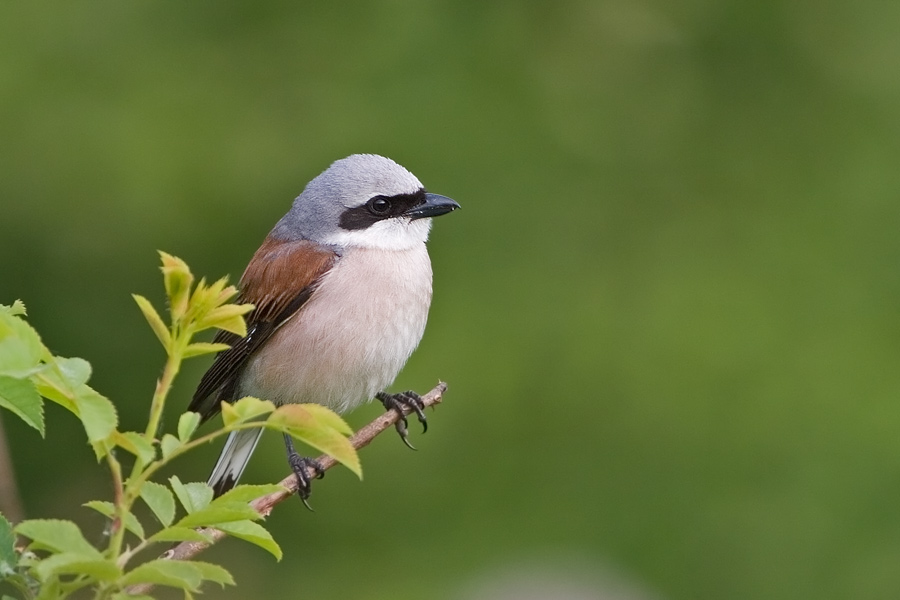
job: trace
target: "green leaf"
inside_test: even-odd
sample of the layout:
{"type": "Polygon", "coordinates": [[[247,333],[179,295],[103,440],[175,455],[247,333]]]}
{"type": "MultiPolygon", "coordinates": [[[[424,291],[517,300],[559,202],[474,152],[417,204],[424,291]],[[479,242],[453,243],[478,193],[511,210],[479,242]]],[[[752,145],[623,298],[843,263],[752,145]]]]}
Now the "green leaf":
{"type": "Polygon", "coordinates": [[[65,384],[61,381],[58,373],[55,373],[53,369],[47,369],[32,377],[38,393],[45,398],[49,399],[67,409],[77,416],[78,410],[73,400],[74,396],[74,391],[69,390],[65,384]]]}
{"type": "Polygon", "coordinates": [[[274,540],[269,532],[263,527],[257,523],[248,520],[217,524],[215,527],[232,536],[252,543],[270,552],[276,559],[280,561],[283,554],[281,548],[274,540]]]}
{"type": "Polygon", "coordinates": [[[16,538],[11,524],[4,516],[0,515],[0,580],[8,574],[12,573],[18,561],[18,556],[15,550],[15,544],[16,538]]]}
{"type": "Polygon", "coordinates": [[[116,412],[112,403],[106,398],[88,386],[83,384],[77,391],[74,400],[79,412],[79,416],[91,442],[100,442],[109,437],[116,428],[118,421],[116,412]]]}
{"type": "Polygon", "coordinates": [[[124,587],[142,583],[148,583],[179,588],[188,591],[198,591],[202,581],[210,581],[224,585],[234,585],[234,581],[231,575],[223,568],[206,562],[157,559],[138,566],[121,579],[121,583],[124,587]]]}
{"type": "Polygon", "coordinates": [[[77,553],[65,552],[55,554],[37,563],[34,569],[40,580],[45,581],[51,577],[62,574],[70,574],[87,575],[99,581],[113,581],[119,578],[122,573],[113,560],[98,558],[77,553]]]}
{"type": "Polygon", "coordinates": [[[181,259],[172,255],[159,251],[163,265],[161,269],[164,276],[164,284],[170,307],[170,313],[174,321],[180,320],[188,310],[188,303],[194,278],[187,264],[181,259]]]}
{"type": "Polygon", "coordinates": [[[43,549],[58,553],[66,552],[76,554],[80,554],[91,559],[101,559],[102,555],[85,539],[76,524],[70,521],[51,519],[37,519],[20,522],[14,529],[15,532],[32,540],[31,546],[36,549],[43,549]]]}
{"type": "Polygon", "coordinates": [[[137,294],[132,294],[133,297],[151,328],[165,349],[168,350],[171,345],[171,333],[149,300],[142,296],[137,294]]]}
{"type": "Polygon", "coordinates": [[[18,379],[0,374],[0,405],[14,413],[29,425],[39,431],[42,436],[44,435],[43,402],[34,384],[30,379],[18,379]]]}
{"type": "Polygon", "coordinates": [[[246,503],[266,495],[278,492],[283,492],[287,491],[285,487],[275,484],[255,485],[243,484],[237,486],[214,500],[213,504],[228,502],[241,502],[246,503]]]}
{"type": "Polygon", "coordinates": [[[178,437],[182,443],[188,442],[199,425],[201,417],[199,413],[193,412],[185,412],[180,416],[177,429],[178,437]]]}
{"type": "Polygon", "coordinates": [[[225,402],[221,403],[221,409],[224,423],[226,427],[238,423],[244,422],[269,413],[273,412],[276,407],[271,401],[263,400],[253,397],[248,396],[240,399],[232,404],[225,402]]]}
{"type": "Polygon", "coordinates": [[[150,481],[146,481],[141,485],[140,494],[141,497],[164,527],[168,527],[173,522],[176,509],[174,497],[171,491],[165,485],[150,481]]]}
{"type": "Polygon", "coordinates": [[[331,416],[325,417],[321,407],[309,411],[309,405],[298,405],[294,404],[281,406],[271,414],[266,423],[267,427],[287,433],[314,448],[331,456],[355,473],[358,477],[362,477],[361,466],[358,455],[349,440],[340,430],[334,428],[329,425],[333,420],[331,416]]]}
{"type": "Polygon", "coordinates": [[[182,444],[181,440],[170,434],[165,434],[160,443],[163,458],[166,459],[171,455],[173,451],[177,450],[182,444]]]}
{"type": "Polygon", "coordinates": [[[121,432],[115,431],[112,435],[112,441],[116,444],[137,457],[143,464],[148,464],[156,459],[157,451],[155,447],[148,441],[144,435],[136,432],[121,432]]]}
{"type": "Polygon", "coordinates": [[[209,504],[213,497],[213,490],[207,483],[195,482],[183,484],[177,476],[170,477],[170,485],[181,503],[189,514],[204,508],[209,504]]]}
{"type": "Polygon", "coordinates": [[[181,542],[185,541],[202,542],[210,543],[212,538],[192,528],[177,526],[171,526],[163,529],[152,535],[148,540],[152,542],[181,542]]]}
{"type": "Polygon", "coordinates": [[[5,311],[0,311],[0,374],[18,378],[24,378],[40,369],[42,356],[45,349],[37,332],[24,320],[5,311]]]}
{"type": "Polygon", "coordinates": [[[183,353],[183,358],[189,358],[202,355],[221,352],[230,348],[230,345],[221,343],[210,343],[198,342],[190,344],[186,347],[183,353]]]}
{"type": "Polygon", "coordinates": [[[215,503],[187,515],[177,522],[176,526],[187,527],[217,526],[222,523],[246,520],[256,520],[262,518],[262,515],[252,508],[249,504],[233,502],[228,504],[215,503]]]}
{"type": "Polygon", "coordinates": [[[20,299],[15,300],[11,306],[8,306],[0,304],[0,311],[8,315],[13,316],[24,316],[27,314],[25,305],[20,299]]]}
{"type": "Polygon", "coordinates": [[[185,320],[194,323],[199,318],[203,316],[214,307],[215,301],[211,296],[205,277],[202,277],[194,288],[189,301],[189,312],[185,320]]]}
{"type": "MultiPolygon", "coordinates": [[[[125,514],[123,519],[126,530],[130,531],[142,541],[145,537],[145,533],[142,526],[134,514],[129,512],[125,514]]],[[[93,509],[111,519],[115,519],[115,507],[111,502],[101,501],[90,501],[82,505],[93,509]]]]}
{"type": "Polygon", "coordinates": [[[45,397],[58,403],[74,413],[80,418],[91,442],[96,444],[105,440],[111,435],[117,424],[117,415],[112,403],[85,383],[90,375],[90,364],[82,359],[74,358],[51,357],[51,367],[38,374],[36,380],[38,392],[45,397]]]}
{"type": "Polygon", "coordinates": [[[69,358],[63,357],[53,357],[53,363],[58,370],[61,380],[73,396],[80,386],[86,384],[90,377],[92,371],[90,363],[82,358],[74,357],[69,358]]]}
{"type": "Polygon", "coordinates": [[[247,336],[246,324],[243,316],[253,310],[254,305],[250,304],[225,304],[212,309],[200,318],[197,326],[199,330],[213,327],[228,331],[242,337],[247,336]]]}
{"type": "Polygon", "coordinates": [[[202,571],[191,562],[174,560],[157,559],[138,566],[123,576],[120,581],[121,585],[128,586],[143,583],[162,585],[195,591],[199,589],[203,579],[202,571]]]}
{"type": "Polygon", "coordinates": [[[192,564],[200,569],[201,575],[204,580],[221,584],[224,588],[225,585],[235,585],[234,579],[230,573],[219,565],[200,561],[192,561],[192,564]]]}
{"type": "Polygon", "coordinates": [[[351,436],[353,431],[343,418],[335,412],[322,405],[313,403],[309,403],[299,405],[312,415],[315,422],[319,425],[333,429],[346,436],[351,436]]]}

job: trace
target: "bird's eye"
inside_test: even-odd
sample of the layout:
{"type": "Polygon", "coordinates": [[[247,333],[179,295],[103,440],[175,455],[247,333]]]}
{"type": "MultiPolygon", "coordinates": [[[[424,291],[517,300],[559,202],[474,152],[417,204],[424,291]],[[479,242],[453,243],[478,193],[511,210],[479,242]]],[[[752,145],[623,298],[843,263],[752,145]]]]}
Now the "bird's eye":
{"type": "Polygon", "coordinates": [[[367,206],[372,214],[378,216],[384,216],[390,213],[392,206],[390,200],[382,196],[375,196],[368,201],[367,206]]]}

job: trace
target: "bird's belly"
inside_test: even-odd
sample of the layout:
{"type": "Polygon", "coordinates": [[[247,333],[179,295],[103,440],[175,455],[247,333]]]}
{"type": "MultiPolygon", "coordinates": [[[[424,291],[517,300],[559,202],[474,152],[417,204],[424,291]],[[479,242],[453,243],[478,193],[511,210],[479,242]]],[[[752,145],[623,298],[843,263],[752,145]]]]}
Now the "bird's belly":
{"type": "Polygon", "coordinates": [[[272,336],[250,360],[241,378],[240,395],[252,395],[281,404],[315,402],[343,412],[371,399],[379,391],[391,384],[421,339],[424,330],[431,298],[431,266],[423,244],[421,248],[403,251],[349,250],[326,276],[305,306],[272,336]]]}

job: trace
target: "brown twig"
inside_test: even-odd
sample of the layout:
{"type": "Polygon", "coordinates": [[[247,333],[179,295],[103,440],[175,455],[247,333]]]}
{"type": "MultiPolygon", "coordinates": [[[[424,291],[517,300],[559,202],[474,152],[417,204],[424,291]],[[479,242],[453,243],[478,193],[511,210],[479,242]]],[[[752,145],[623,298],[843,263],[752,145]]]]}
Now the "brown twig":
{"type": "MultiPolygon", "coordinates": [[[[160,558],[170,560],[189,560],[227,535],[220,530],[212,528],[200,528],[199,531],[209,538],[210,542],[183,542],[164,553],[160,558]]],[[[393,425],[401,418],[395,410],[390,410],[356,432],[350,439],[355,449],[359,450],[373,441],[375,437],[393,425]]],[[[273,493],[256,499],[249,504],[262,515],[267,517],[276,505],[287,499],[298,491],[296,478],[292,473],[280,482],[286,491],[273,493]]],[[[437,386],[421,397],[425,407],[433,406],[441,403],[443,396],[447,389],[447,383],[439,382],[437,386]]],[[[316,459],[324,471],[338,464],[336,460],[326,454],[316,459]]],[[[131,594],[147,593],[153,586],[148,584],[129,588],[131,594]]],[[[404,416],[409,414],[408,409],[404,409],[404,416]]],[[[310,478],[316,474],[310,470],[310,478]]]]}

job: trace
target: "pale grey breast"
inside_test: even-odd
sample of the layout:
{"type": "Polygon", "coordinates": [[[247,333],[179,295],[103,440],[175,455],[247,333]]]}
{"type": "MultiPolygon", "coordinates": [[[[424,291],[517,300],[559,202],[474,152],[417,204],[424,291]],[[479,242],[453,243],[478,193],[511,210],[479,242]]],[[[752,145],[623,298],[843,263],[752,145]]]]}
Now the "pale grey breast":
{"type": "Polygon", "coordinates": [[[420,341],[425,327],[432,294],[432,269],[425,245],[421,243],[412,248],[400,251],[365,248],[348,248],[332,270],[328,272],[306,305],[289,321],[251,358],[241,379],[240,395],[253,395],[279,403],[319,403],[341,412],[354,408],[390,385],[420,341]]]}

